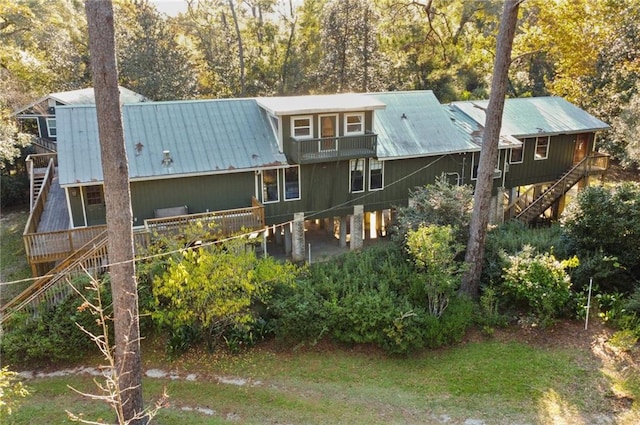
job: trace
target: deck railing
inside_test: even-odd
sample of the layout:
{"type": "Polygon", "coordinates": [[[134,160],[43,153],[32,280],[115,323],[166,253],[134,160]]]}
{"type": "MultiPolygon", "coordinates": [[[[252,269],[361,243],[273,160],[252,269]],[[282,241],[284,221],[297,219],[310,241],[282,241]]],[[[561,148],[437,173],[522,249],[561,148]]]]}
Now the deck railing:
{"type": "MultiPolygon", "coordinates": [[[[57,162],[57,153],[48,153],[46,154],[34,154],[28,155],[25,161],[30,181],[30,210],[33,210],[38,196],[43,191],[45,183],[50,185],[55,175],[55,169],[57,162]],[[36,176],[37,170],[39,170],[38,176],[36,176]],[[44,174],[43,178],[40,177],[44,174]]],[[[44,198],[42,208],[44,208],[44,203],[48,194],[48,188],[44,198]]]]}
{"type": "Polygon", "coordinates": [[[294,161],[299,164],[303,164],[360,158],[374,157],[376,155],[377,143],[377,134],[369,132],[361,135],[324,138],[302,139],[292,137],[293,151],[290,153],[294,161]]]}
{"type": "MultiPolygon", "coordinates": [[[[169,234],[182,232],[186,227],[198,222],[208,226],[211,232],[229,235],[243,230],[252,231],[264,229],[265,225],[264,206],[254,196],[250,207],[211,212],[145,220],[145,229],[134,229],[134,242],[136,249],[146,248],[154,238],[154,234],[169,234]]],[[[38,202],[28,220],[23,236],[26,254],[34,276],[43,275],[47,270],[42,270],[39,266],[64,260],[106,229],[105,225],[85,227],[49,232],[37,233],[37,226],[45,204],[38,202]]]]}
{"type": "Polygon", "coordinates": [[[105,271],[106,264],[108,264],[107,255],[107,243],[106,230],[103,230],[41,278],[16,297],[0,308],[0,324],[4,325],[14,312],[23,311],[35,316],[41,308],[51,308],[69,296],[73,290],[70,285],[78,285],[82,283],[78,278],[84,276],[96,277],[105,271]]]}
{"type": "Polygon", "coordinates": [[[50,159],[47,166],[46,166],[42,183],[38,191],[37,195],[35,194],[36,188],[34,187],[32,169],[32,163],[27,162],[27,166],[30,167],[31,180],[30,191],[30,198],[31,202],[30,209],[30,214],[24,231],[35,232],[42,216],[49,192],[55,173],[55,168],[53,159],[50,159]]]}
{"type": "Polygon", "coordinates": [[[33,142],[36,152],[42,151],[38,153],[53,153],[57,152],[57,142],[44,138],[38,137],[34,137],[33,142]]]}
{"type": "Polygon", "coordinates": [[[106,225],[82,228],[78,228],[52,232],[40,233],[27,233],[23,234],[23,238],[27,257],[32,266],[35,275],[39,274],[34,267],[40,263],[51,263],[64,260],[77,251],[81,249],[84,245],[106,229],[106,225]]]}
{"type": "Polygon", "coordinates": [[[145,227],[150,234],[152,238],[154,233],[163,234],[170,234],[179,232],[188,227],[197,223],[207,226],[210,232],[221,233],[227,235],[239,232],[244,229],[249,230],[254,230],[263,229],[265,225],[264,214],[264,209],[262,205],[256,198],[252,198],[252,206],[249,207],[194,214],[190,214],[170,217],[149,219],[145,220],[145,227]]]}
{"type": "Polygon", "coordinates": [[[593,175],[601,174],[607,171],[609,164],[609,155],[600,153],[594,153],[576,164],[566,172],[548,188],[537,197],[533,195],[534,186],[530,187],[505,209],[505,218],[515,217],[528,222],[543,212],[577,183],[581,178],[593,175]]]}

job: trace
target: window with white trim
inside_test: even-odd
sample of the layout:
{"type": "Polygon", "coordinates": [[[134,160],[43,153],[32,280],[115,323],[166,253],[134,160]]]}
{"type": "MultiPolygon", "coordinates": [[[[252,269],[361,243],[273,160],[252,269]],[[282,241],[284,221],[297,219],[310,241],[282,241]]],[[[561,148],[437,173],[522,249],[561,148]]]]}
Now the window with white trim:
{"type": "Polygon", "coordinates": [[[550,139],[549,135],[545,137],[536,137],[535,153],[534,160],[543,160],[548,158],[550,139]]]}
{"type": "Polygon", "coordinates": [[[369,161],[369,190],[371,191],[382,190],[384,187],[384,163],[376,159],[371,158],[369,161]]]}
{"type": "Polygon", "coordinates": [[[300,192],[300,166],[294,166],[287,168],[283,169],[283,179],[285,187],[284,197],[285,201],[296,200],[301,199],[300,192]]]}
{"type": "Polygon", "coordinates": [[[356,114],[345,114],[344,120],[344,135],[355,135],[364,134],[364,123],[365,119],[363,113],[358,113],[356,114]]]}
{"type": "Polygon", "coordinates": [[[48,131],[48,135],[51,137],[56,137],[57,133],[56,120],[55,118],[47,118],[46,120],[48,131]]]}
{"type": "Polygon", "coordinates": [[[518,164],[523,163],[524,153],[524,142],[521,146],[517,147],[512,147],[510,151],[510,158],[509,163],[512,164],[518,164]]]}
{"type": "Polygon", "coordinates": [[[273,169],[271,170],[263,170],[261,173],[262,202],[266,203],[279,202],[279,186],[278,169],[273,169]]]}
{"type": "Polygon", "coordinates": [[[365,163],[364,159],[355,159],[350,161],[350,192],[353,193],[364,192],[364,167],[365,163]]]}
{"type": "Polygon", "coordinates": [[[291,118],[291,135],[296,138],[301,139],[308,139],[313,137],[313,123],[312,116],[299,116],[291,118]]]}

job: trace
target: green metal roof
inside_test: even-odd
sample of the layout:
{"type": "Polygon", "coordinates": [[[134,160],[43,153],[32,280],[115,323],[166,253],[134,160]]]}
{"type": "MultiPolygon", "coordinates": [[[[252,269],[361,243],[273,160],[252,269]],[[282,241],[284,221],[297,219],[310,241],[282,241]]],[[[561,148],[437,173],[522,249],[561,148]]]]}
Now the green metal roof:
{"type": "MultiPolygon", "coordinates": [[[[465,137],[470,141],[478,146],[482,146],[482,140],[484,129],[485,128],[459,109],[451,105],[443,105],[444,110],[448,113],[455,128],[465,137]]],[[[522,145],[521,141],[513,136],[506,134],[501,134],[499,138],[499,149],[506,149],[514,147],[518,147],[522,145]]]]}
{"type": "MultiPolygon", "coordinates": [[[[543,134],[548,135],[587,132],[609,129],[609,125],[603,122],[581,109],[560,97],[534,97],[532,98],[520,98],[506,99],[504,109],[501,134],[519,137],[531,137],[543,134]]],[[[458,109],[471,118],[483,128],[485,124],[485,112],[488,105],[488,100],[453,102],[451,106],[458,109]]]]}
{"type": "MultiPolygon", "coordinates": [[[[286,165],[286,157],[278,151],[277,140],[266,115],[253,99],[234,99],[230,100],[215,100],[141,103],[124,105],[122,110],[126,149],[128,158],[130,179],[140,180],[241,171],[286,165]],[[168,151],[171,162],[163,165],[164,151],[168,151]]],[[[56,108],[58,139],[59,173],[61,186],[103,181],[95,106],[62,106],[56,108]]]]}
{"type": "Polygon", "coordinates": [[[382,160],[447,154],[480,150],[479,146],[473,143],[453,126],[450,118],[446,113],[432,91],[409,91],[402,92],[372,93],[368,94],[387,105],[385,109],[377,111],[374,120],[374,130],[378,135],[377,157],[382,160]]]}

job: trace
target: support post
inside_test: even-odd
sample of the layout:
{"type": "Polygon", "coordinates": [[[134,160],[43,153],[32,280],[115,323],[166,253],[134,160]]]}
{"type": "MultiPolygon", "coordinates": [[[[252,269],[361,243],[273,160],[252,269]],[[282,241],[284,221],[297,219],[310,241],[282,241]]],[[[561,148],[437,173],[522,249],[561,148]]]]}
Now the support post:
{"type": "Polygon", "coordinates": [[[363,246],[364,219],[364,209],[363,205],[355,205],[354,208],[354,213],[351,217],[351,227],[350,250],[360,250],[363,246]]]}
{"type": "Polygon", "coordinates": [[[301,213],[295,213],[294,216],[292,234],[292,262],[301,262],[305,260],[305,246],[304,223],[304,213],[300,212],[301,213]]]}
{"type": "Polygon", "coordinates": [[[347,219],[345,216],[341,216],[339,220],[339,246],[343,248],[346,248],[347,242],[346,244],[347,228],[347,219]]]}

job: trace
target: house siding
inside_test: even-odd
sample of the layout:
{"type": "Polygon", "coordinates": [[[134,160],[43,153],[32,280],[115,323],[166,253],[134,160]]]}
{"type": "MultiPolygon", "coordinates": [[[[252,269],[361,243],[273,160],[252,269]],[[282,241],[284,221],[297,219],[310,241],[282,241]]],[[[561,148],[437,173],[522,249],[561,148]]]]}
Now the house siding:
{"type": "Polygon", "coordinates": [[[251,205],[251,198],[255,192],[255,184],[254,171],[253,172],[239,173],[189,177],[177,179],[155,180],[132,182],[131,187],[132,207],[135,221],[133,225],[142,225],[145,219],[153,218],[155,209],[187,205],[189,213],[196,213],[246,207],[251,205]]]}
{"type": "Polygon", "coordinates": [[[369,191],[369,164],[366,160],[364,187],[364,192],[350,193],[349,161],[304,165],[300,167],[301,179],[301,199],[294,201],[284,201],[281,184],[280,202],[265,204],[265,213],[268,226],[291,220],[295,212],[305,212],[305,217],[316,219],[353,214],[353,205],[364,205],[365,211],[374,211],[407,205],[408,194],[410,189],[432,183],[443,173],[459,173],[463,179],[462,183],[470,184],[471,159],[465,153],[439,156],[384,161],[384,190],[369,191]]]}
{"type": "MultiPolygon", "coordinates": [[[[505,187],[512,187],[549,182],[557,179],[566,171],[572,167],[573,163],[573,157],[577,135],[566,135],[552,136],[550,139],[548,158],[543,160],[535,160],[535,152],[536,138],[530,138],[523,139],[524,145],[524,157],[522,164],[509,164],[509,171],[506,176],[505,183],[505,187]]],[[[593,134],[590,134],[589,139],[588,153],[592,151],[593,134]]]]}

